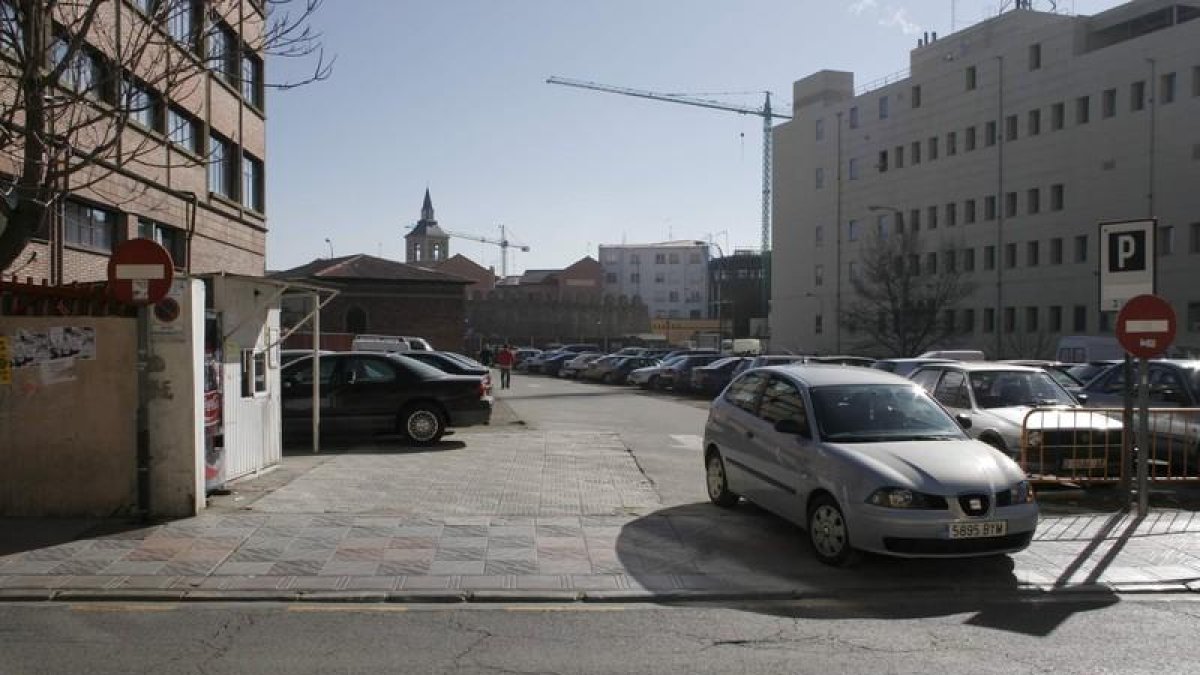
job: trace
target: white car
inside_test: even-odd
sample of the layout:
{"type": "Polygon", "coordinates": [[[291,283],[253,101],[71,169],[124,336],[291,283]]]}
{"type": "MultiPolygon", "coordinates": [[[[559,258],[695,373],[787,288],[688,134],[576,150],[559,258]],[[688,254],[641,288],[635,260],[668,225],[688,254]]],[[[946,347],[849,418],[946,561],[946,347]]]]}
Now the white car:
{"type": "Polygon", "coordinates": [[[1012,460],[989,445],[969,438],[952,417],[912,381],[876,370],[815,365],[793,365],[757,369],[738,376],[712,404],[704,435],[707,496],[718,506],[731,507],[743,497],[807,529],[817,559],[828,564],[846,564],[856,550],[908,557],[955,557],[1012,553],[1028,547],[1036,527],[1039,509],[1023,472],[1012,460]]]}

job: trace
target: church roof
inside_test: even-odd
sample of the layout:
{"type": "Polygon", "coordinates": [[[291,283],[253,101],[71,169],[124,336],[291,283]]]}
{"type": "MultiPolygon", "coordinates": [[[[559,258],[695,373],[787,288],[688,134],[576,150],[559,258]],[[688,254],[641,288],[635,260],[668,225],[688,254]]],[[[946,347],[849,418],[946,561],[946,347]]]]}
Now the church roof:
{"type": "Polygon", "coordinates": [[[408,234],[405,235],[406,240],[412,237],[435,237],[448,238],[449,235],[438,226],[435,216],[429,189],[427,188],[425,192],[423,204],[421,211],[421,218],[408,234]]]}
{"type": "Polygon", "coordinates": [[[472,280],[426,268],[364,254],[356,254],[334,258],[319,259],[292,269],[273,273],[272,277],[282,279],[370,280],[395,281],[423,281],[470,284],[472,280]]]}

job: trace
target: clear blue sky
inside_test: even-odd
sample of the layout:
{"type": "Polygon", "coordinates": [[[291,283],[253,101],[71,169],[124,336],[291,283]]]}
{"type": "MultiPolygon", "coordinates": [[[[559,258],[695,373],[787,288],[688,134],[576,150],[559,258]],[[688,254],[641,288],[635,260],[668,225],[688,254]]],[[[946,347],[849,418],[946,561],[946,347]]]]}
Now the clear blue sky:
{"type": "MultiPolygon", "coordinates": [[[[511,270],[563,267],[596,250],[597,245],[713,237],[724,248],[757,247],[760,238],[761,118],[545,84],[551,74],[658,92],[692,93],[771,91],[784,112],[790,108],[792,82],[822,68],[853,71],[859,85],[908,67],[908,53],[924,30],[950,33],[950,0],[329,0],[314,23],[337,62],[331,80],[269,96],[268,107],[268,268],[283,269],[328,255],[328,237],[335,255],[366,253],[403,260],[403,234],[417,220],[425,187],[430,188],[438,221],[444,229],[497,238],[500,222],[510,227],[510,237],[532,247],[530,253],[510,253],[511,270]]],[[[456,238],[450,249],[499,270],[499,248],[456,238]]],[[[993,13],[1003,0],[958,0],[959,28],[993,13]]],[[[1085,15],[1120,4],[1119,0],[1059,0],[1058,6],[1085,15]]],[[[289,76],[298,64],[275,60],[268,64],[270,82],[289,76]]],[[[762,94],[710,97],[747,105],[762,104],[762,94]]]]}

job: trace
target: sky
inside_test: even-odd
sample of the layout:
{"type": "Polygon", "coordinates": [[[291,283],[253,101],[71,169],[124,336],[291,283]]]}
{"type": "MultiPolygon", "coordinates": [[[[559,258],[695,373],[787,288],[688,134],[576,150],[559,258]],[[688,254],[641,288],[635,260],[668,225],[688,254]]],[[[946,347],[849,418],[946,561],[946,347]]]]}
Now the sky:
{"type": "MultiPolygon", "coordinates": [[[[329,80],[268,94],[268,269],[286,269],[322,257],[363,253],[404,260],[404,235],[418,219],[425,190],[429,188],[440,227],[451,232],[498,239],[503,223],[512,242],[530,246],[529,252],[509,251],[509,271],[566,267],[604,244],[645,243],[675,239],[712,240],[715,252],[759,247],[761,236],[762,118],[544,83],[553,75],[654,92],[686,94],[757,108],[769,89],[775,111],[790,111],[792,82],[823,69],[851,71],[858,86],[907,69],[909,52],[924,32],[951,33],[951,0],[327,0],[311,25],[322,34],[326,55],[337,58],[329,80]]],[[[500,247],[455,237],[449,249],[500,271],[500,247]]],[[[955,15],[960,29],[994,14],[1006,0],[958,0],[955,15]]],[[[300,77],[312,63],[277,58],[268,62],[268,83],[300,77]]],[[[1091,14],[1121,4],[1120,0],[1057,0],[1058,11],[1091,14]]],[[[1036,8],[1049,10],[1050,0],[1037,0],[1036,8]]]]}

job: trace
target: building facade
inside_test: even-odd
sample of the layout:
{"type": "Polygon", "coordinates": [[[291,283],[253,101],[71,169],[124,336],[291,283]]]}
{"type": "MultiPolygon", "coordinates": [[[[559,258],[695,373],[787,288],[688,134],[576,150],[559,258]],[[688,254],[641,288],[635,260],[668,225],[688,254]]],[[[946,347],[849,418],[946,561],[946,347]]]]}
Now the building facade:
{"type": "Polygon", "coordinates": [[[638,296],[648,308],[651,318],[694,319],[709,318],[711,310],[709,296],[709,244],[698,239],[650,244],[620,245],[601,245],[598,250],[604,275],[604,293],[612,295],[638,296]]]}
{"type": "Polygon", "coordinates": [[[924,40],[911,52],[909,72],[878,87],[856,90],[853,73],[822,71],[794,83],[794,119],[775,128],[771,337],[773,347],[824,352],[872,351],[871,346],[840,326],[838,316],[853,298],[852,278],[871,239],[900,231],[917,236],[921,250],[907,270],[920,275],[952,270],[973,283],[974,293],[944,316],[955,325],[955,345],[984,349],[990,356],[1049,357],[1059,336],[1112,333],[1114,314],[1099,312],[1099,222],[1154,217],[1158,228],[1158,292],[1173,304],[1180,319],[1179,344],[1200,344],[1200,190],[1200,3],[1137,0],[1093,16],[1067,16],[1017,8],[944,38],[924,40]]]}
{"type": "Polygon", "coordinates": [[[763,255],[758,250],[734,250],[732,255],[712,259],[709,263],[712,285],[710,293],[713,308],[710,314],[711,318],[719,319],[722,335],[728,338],[761,337],[759,328],[764,322],[755,320],[764,316],[767,305],[765,293],[763,255]]]}
{"type": "MultiPolygon", "coordinates": [[[[201,0],[181,0],[164,8],[148,1],[106,0],[77,52],[70,52],[62,35],[86,24],[55,16],[58,37],[48,45],[48,60],[70,58],[49,100],[55,105],[50,131],[71,148],[57,153],[49,160],[65,175],[66,167],[83,166],[62,178],[47,222],[4,272],[57,284],[105,279],[108,255],[119,242],[136,237],[156,238],[172,254],[176,266],[196,273],[225,271],[256,276],[264,274],[267,224],[265,210],[266,125],[262,44],[266,23],[264,3],[254,0],[228,0],[217,7],[201,0]],[[66,127],[70,120],[87,119],[91,113],[95,120],[90,127],[66,127]],[[90,151],[99,155],[96,161],[79,159],[90,151]]],[[[19,129],[11,151],[0,154],[0,179],[12,185],[21,171],[19,129]]],[[[29,61],[29,55],[0,43],[4,65],[0,78],[12,80],[29,61]]],[[[22,34],[31,24],[4,2],[4,35],[22,34]]],[[[1,107],[13,107],[13,100],[4,100],[1,107]]]]}

